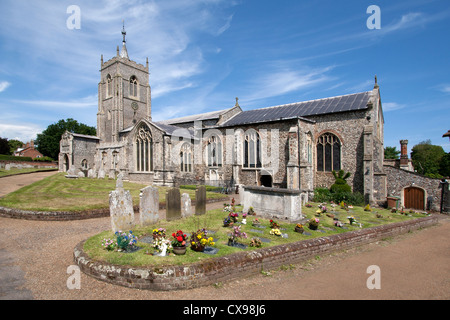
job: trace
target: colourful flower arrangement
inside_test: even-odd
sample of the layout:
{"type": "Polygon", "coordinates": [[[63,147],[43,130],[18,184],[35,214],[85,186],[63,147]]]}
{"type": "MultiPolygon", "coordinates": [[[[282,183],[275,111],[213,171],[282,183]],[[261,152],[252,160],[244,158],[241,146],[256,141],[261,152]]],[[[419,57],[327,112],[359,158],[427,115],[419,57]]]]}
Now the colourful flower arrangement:
{"type": "Polygon", "coordinates": [[[270,235],[281,236],[281,231],[277,228],[273,229],[271,229],[270,233],[269,231],[270,235]]]}
{"type": "Polygon", "coordinates": [[[173,249],[172,245],[170,240],[164,237],[161,237],[154,239],[152,245],[155,250],[159,252],[162,252],[173,249]],[[164,249],[165,247],[165,251],[164,249]]]}
{"type": "Polygon", "coordinates": [[[116,240],[113,240],[109,238],[108,239],[104,238],[102,241],[102,247],[108,251],[113,251],[117,245],[117,244],[116,240]]]}
{"type": "Polygon", "coordinates": [[[132,233],[132,231],[129,231],[129,233],[123,232],[120,230],[115,233],[117,241],[117,246],[119,251],[126,251],[124,250],[130,249],[137,243],[137,239],[132,233]]]}
{"type": "Polygon", "coordinates": [[[303,225],[301,223],[297,223],[294,229],[296,232],[303,233],[304,231],[303,225]]]}
{"type": "Polygon", "coordinates": [[[241,226],[234,226],[233,229],[232,233],[229,234],[229,241],[236,242],[237,239],[240,238],[247,238],[247,234],[246,233],[241,231],[241,226]]]}
{"type": "Polygon", "coordinates": [[[270,220],[270,228],[273,229],[279,229],[280,225],[275,221],[274,220],[270,220]]]}
{"type": "Polygon", "coordinates": [[[203,228],[198,230],[191,235],[190,241],[191,245],[191,249],[195,250],[199,250],[202,251],[206,245],[214,246],[215,244],[212,237],[208,237],[206,229],[203,228]]]}
{"type": "Polygon", "coordinates": [[[308,221],[308,225],[309,229],[314,230],[316,230],[318,228],[320,220],[317,218],[312,218],[308,221]]]}
{"type": "Polygon", "coordinates": [[[152,230],[153,234],[153,238],[166,237],[166,229],[164,228],[156,228],[152,230]]]}
{"type": "Polygon", "coordinates": [[[353,223],[356,223],[357,221],[355,217],[353,216],[349,216],[347,217],[348,219],[350,224],[353,225],[353,223]]]}
{"type": "Polygon", "coordinates": [[[260,221],[256,218],[252,221],[252,225],[254,226],[258,226],[261,225],[260,221]]]}
{"type": "Polygon", "coordinates": [[[334,221],[334,225],[337,227],[341,227],[342,228],[343,227],[343,223],[341,221],[335,220],[334,221]]]}
{"type": "Polygon", "coordinates": [[[253,207],[251,206],[250,206],[247,213],[249,215],[256,215],[256,214],[253,207]]]}
{"type": "Polygon", "coordinates": [[[187,237],[186,234],[183,233],[182,230],[178,230],[176,233],[172,233],[173,240],[172,241],[172,246],[175,247],[182,247],[186,245],[186,241],[187,237]]]}
{"type": "Polygon", "coordinates": [[[258,238],[252,238],[250,243],[249,246],[251,247],[255,247],[257,248],[262,247],[262,241],[258,238]]]}

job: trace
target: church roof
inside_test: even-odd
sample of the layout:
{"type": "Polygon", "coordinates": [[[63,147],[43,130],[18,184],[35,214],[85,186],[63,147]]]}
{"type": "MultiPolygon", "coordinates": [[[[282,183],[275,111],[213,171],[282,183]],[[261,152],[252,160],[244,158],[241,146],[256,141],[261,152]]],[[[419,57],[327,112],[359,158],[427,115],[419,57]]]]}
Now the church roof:
{"type": "Polygon", "coordinates": [[[368,108],[368,103],[372,95],[372,91],[346,95],[288,104],[265,108],[251,110],[240,112],[220,126],[232,126],[255,123],[266,122],[306,117],[334,113],[352,111],[364,110],[368,108]]]}
{"type": "Polygon", "coordinates": [[[232,109],[233,108],[228,108],[230,109],[227,109],[215,111],[204,113],[186,116],[167,120],[159,121],[158,123],[175,125],[178,124],[191,122],[198,121],[212,120],[217,119],[223,114],[228,111],[232,109]]]}

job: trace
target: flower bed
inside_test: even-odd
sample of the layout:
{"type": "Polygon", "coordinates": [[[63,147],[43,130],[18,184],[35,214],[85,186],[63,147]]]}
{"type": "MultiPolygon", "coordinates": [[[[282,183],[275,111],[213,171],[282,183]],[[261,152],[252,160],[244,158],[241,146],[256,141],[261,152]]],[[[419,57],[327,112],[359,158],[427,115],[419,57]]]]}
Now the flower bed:
{"type": "MultiPolygon", "coordinates": [[[[208,285],[222,281],[227,281],[259,273],[262,268],[268,270],[288,264],[300,262],[321,254],[345,249],[350,247],[357,246],[400,234],[437,224],[438,220],[437,216],[430,216],[417,219],[410,219],[400,222],[394,223],[326,236],[257,249],[253,246],[248,250],[236,252],[228,255],[180,265],[171,264],[161,265],[148,265],[140,267],[117,265],[94,259],[85,251],[85,240],[74,248],[74,259],[82,271],[91,276],[100,280],[119,285],[133,288],[153,290],[173,290],[193,288],[208,285]]],[[[139,252],[130,254],[118,253],[123,255],[132,256],[139,252]]]]}

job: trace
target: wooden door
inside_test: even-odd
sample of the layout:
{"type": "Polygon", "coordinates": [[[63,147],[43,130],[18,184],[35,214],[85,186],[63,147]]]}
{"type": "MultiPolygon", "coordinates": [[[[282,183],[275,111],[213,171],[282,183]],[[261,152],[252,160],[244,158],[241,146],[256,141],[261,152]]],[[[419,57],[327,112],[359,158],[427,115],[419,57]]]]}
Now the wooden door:
{"type": "Polygon", "coordinates": [[[405,208],[415,209],[420,210],[424,210],[425,208],[424,197],[424,193],[423,189],[422,189],[415,187],[404,188],[404,198],[405,208]]]}

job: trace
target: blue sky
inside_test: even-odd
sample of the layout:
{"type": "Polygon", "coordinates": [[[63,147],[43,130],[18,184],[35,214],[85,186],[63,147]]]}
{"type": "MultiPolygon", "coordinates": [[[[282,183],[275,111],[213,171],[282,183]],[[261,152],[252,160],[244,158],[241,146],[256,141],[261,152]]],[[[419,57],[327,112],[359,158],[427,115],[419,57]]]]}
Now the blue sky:
{"type": "Polygon", "coordinates": [[[100,80],[100,55],[106,61],[113,57],[122,40],[121,29],[124,18],[127,35],[127,49],[131,59],[143,65],[149,57],[152,94],[152,113],[154,121],[233,107],[237,96],[242,109],[246,110],[372,90],[374,83],[374,75],[378,75],[385,120],[385,145],[400,148],[399,139],[409,139],[409,152],[415,144],[428,139],[450,153],[450,140],[441,136],[450,129],[450,0],[379,1],[351,0],[347,1],[301,0],[232,0],[78,1],[48,1],[1,0],[0,5],[0,137],[25,141],[32,139],[49,125],[61,119],[73,118],[91,126],[96,126],[97,100],[97,87],[100,80]],[[366,10],[371,4],[380,7],[381,29],[368,29],[367,20],[372,16],[366,10]],[[66,9],[72,4],[80,7],[80,29],[69,29],[66,24],[71,15],[66,9]]]}

